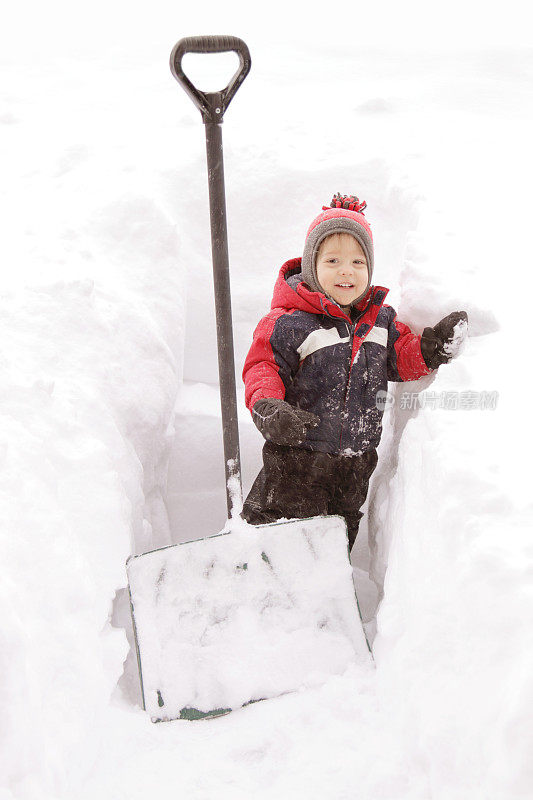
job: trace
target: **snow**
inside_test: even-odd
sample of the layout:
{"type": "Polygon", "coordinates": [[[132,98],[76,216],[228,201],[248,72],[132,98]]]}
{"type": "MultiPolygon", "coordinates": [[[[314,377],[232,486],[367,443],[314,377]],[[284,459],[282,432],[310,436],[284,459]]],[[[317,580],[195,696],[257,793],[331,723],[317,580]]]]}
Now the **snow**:
{"type": "MultiPolygon", "coordinates": [[[[59,2],[11,7],[1,42],[2,217],[0,487],[2,562],[0,648],[2,715],[0,738],[0,799],[9,800],[140,798],[174,793],[193,797],[420,800],[524,800],[532,795],[532,511],[530,487],[529,253],[532,118],[530,29],[518,4],[449,3],[441,7],[419,2],[342,8],[343,15],[273,3],[262,13],[241,3],[186,8],[165,2],[75,5],[59,2]],[[237,371],[241,366],[256,323],[268,306],[280,263],[299,254],[309,222],[334,192],[354,192],[365,201],[375,240],[375,282],[391,288],[387,300],[418,333],[456,309],[469,312],[469,336],[458,359],[414,384],[391,386],[378,464],[352,560],[363,617],[375,653],[375,670],[352,666],[329,680],[207,722],[178,721],[154,726],[142,709],[126,587],[127,556],[223,530],[226,512],[219,414],[204,142],[200,115],[169,74],[168,55],[177,38],[205,31],[242,35],[253,54],[251,73],[232,102],[223,127],[237,371]],[[482,392],[497,399],[480,408],[482,392]]],[[[244,490],[259,469],[261,438],[244,408],[240,394],[244,490]]]]}
{"type": "Polygon", "coordinates": [[[248,703],[325,683],[331,676],[344,674],[354,664],[362,667],[371,665],[369,650],[356,609],[352,570],[348,557],[346,524],[341,517],[328,517],[253,527],[242,521],[230,523],[226,531],[203,540],[160,549],[132,558],[128,563],[128,575],[143,682],[143,702],[153,721],[175,719],[190,709],[205,714],[218,710],[238,709],[248,703]]]}
{"type": "Polygon", "coordinates": [[[454,325],[453,334],[451,340],[444,342],[443,350],[451,358],[455,358],[460,355],[466,342],[468,333],[468,324],[466,320],[460,320],[454,325]]]}

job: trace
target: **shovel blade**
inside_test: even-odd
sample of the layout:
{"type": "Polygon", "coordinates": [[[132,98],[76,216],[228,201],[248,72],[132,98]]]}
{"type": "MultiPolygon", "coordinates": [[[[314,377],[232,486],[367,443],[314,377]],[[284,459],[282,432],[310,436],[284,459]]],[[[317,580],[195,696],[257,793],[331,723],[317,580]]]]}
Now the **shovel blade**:
{"type": "Polygon", "coordinates": [[[330,676],[342,674],[353,662],[368,664],[372,659],[360,616],[349,558],[346,526],[342,517],[328,516],[256,526],[240,525],[231,531],[145,553],[128,559],[127,567],[132,614],[144,707],[153,721],[212,718],[260,700],[323,684],[330,676]]]}

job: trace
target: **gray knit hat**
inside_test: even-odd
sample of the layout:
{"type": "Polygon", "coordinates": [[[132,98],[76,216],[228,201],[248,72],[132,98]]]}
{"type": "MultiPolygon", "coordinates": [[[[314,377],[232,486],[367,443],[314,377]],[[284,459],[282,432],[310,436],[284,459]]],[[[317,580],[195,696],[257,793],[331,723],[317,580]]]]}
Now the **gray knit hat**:
{"type": "Polygon", "coordinates": [[[368,282],[363,293],[353,301],[352,305],[362,298],[371,284],[372,279],[374,258],[372,233],[368,222],[362,213],[367,204],[354,196],[344,196],[337,194],[333,197],[330,207],[324,206],[322,211],[311,224],[307,233],[302,259],[302,278],[313,291],[325,292],[317,279],[316,260],[320,245],[327,236],[337,233],[347,233],[355,237],[361,246],[366,258],[368,270],[368,282]]]}

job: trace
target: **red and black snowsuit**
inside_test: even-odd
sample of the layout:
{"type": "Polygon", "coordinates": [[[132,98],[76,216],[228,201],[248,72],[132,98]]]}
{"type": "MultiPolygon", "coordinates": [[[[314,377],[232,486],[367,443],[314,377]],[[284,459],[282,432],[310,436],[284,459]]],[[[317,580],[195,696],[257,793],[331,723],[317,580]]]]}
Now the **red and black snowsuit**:
{"type": "Polygon", "coordinates": [[[387,381],[407,381],[416,379],[431,372],[423,359],[419,336],[398,320],[393,308],[384,303],[388,289],[378,286],[371,287],[352,311],[353,319],[323,293],[311,291],[301,278],[301,262],[299,258],[284,263],[276,283],[270,312],[258,324],[243,370],[246,405],[251,410],[259,398],[279,398],[320,418],[320,424],[308,430],[305,440],[297,447],[285,447],[266,442],[263,453],[264,466],[245,502],[243,514],[251,523],[267,522],[282,517],[304,517],[337,512],[346,518],[351,546],[355,538],[370,476],[377,462],[376,448],[381,438],[384,403],[378,401],[378,393],[387,391],[387,381]]]}

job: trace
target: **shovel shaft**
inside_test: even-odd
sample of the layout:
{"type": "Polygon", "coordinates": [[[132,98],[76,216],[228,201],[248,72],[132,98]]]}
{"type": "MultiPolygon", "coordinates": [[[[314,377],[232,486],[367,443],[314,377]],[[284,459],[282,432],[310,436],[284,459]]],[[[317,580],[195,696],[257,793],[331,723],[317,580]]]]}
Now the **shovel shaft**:
{"type": "Polygon", "coordinates": [[[225,111],[250,69],[251,61],[248,47],[241,39],[231,36],[202,36],[181,39],[172,50],[170,64],[172,74],[185,90],[200,111],[205,125],[206,140],[213,268],[220,390],[228,515],[242,510],[242,490],[232,323],[223,158],[221,125],[225,111]],[[217,53],[233,51],[239,56],[239,68],[225,88],[218,92],[204,92],[195,87],[183,71],[182,60],[186,53],[217,53]]]}
{"type": "Polygon", "coordinates": [[[234,505],[242,507],[242,491],[235,374],[229,265],[227,234],[223,156],[221,124],[207,122],[205,125],[210,211],[212,254],[218,352],[220,391],[228,516],[230,516],[234,505]]]}

